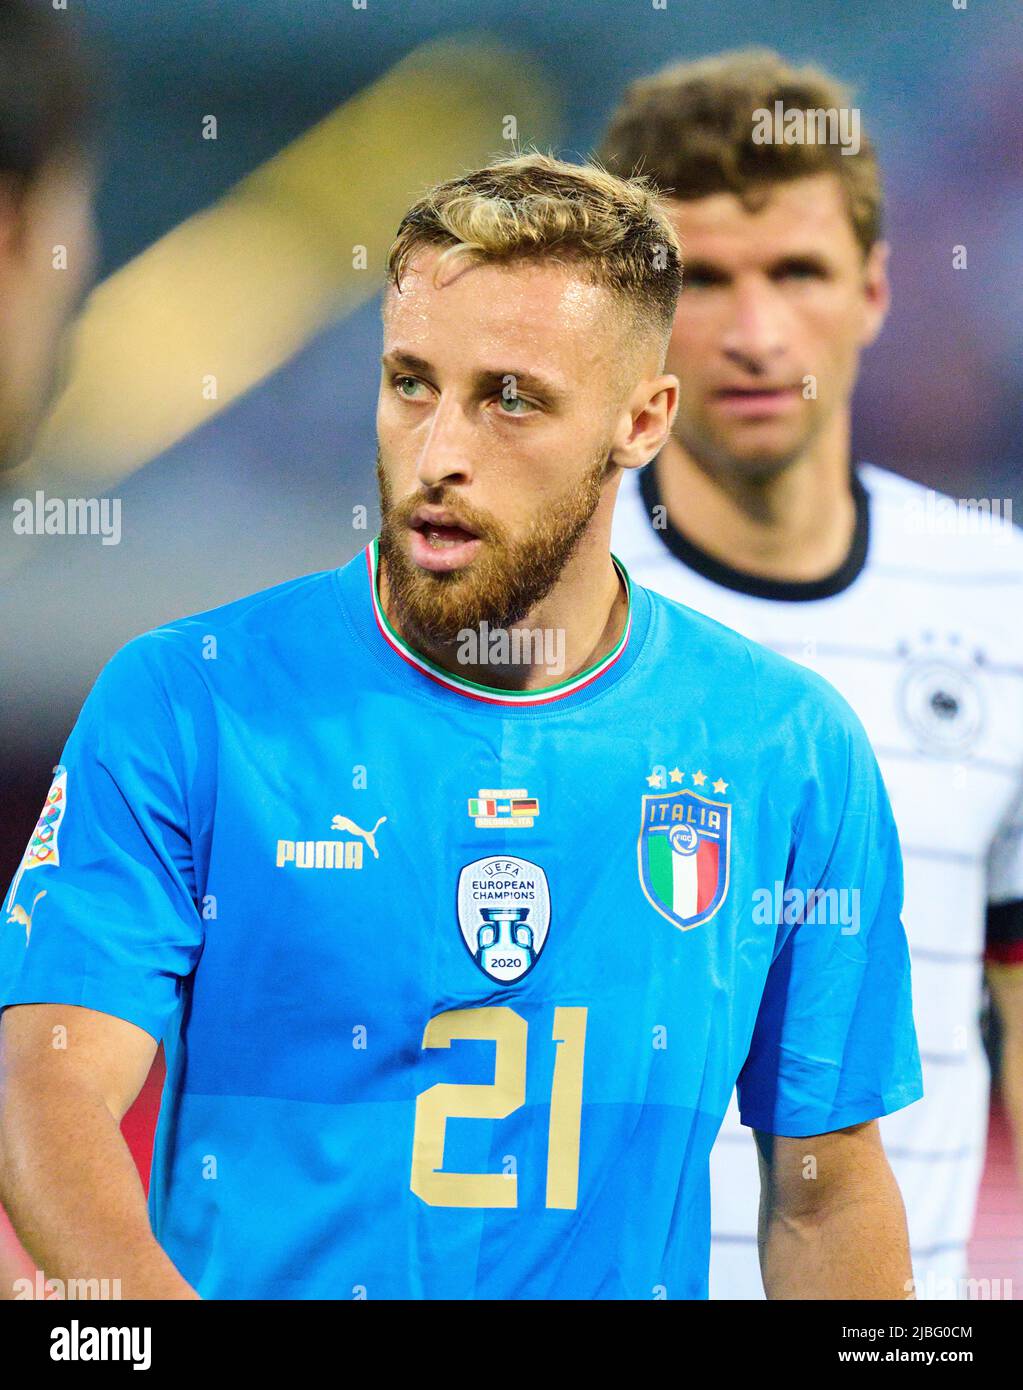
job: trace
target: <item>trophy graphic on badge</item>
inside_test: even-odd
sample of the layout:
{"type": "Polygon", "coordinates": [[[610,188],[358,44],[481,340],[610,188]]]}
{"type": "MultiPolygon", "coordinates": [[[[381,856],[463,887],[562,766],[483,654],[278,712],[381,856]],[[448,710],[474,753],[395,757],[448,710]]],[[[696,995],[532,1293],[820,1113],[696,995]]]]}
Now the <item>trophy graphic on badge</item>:
{"type": "Polygon", "coordinates": [[[501,855],[478,860],[464,867],[460,873],[457,897],[458,920],[464,942],[477,967],[490,979],[501,984],[511,984],[524,976],[533,968],[543,951],[549,931],[551,913],[550,894],[545,873],[540,866],[517,856],[501,855]]]}
{"type": "Polygon", "coordinates": [[[500,908],[479,910],[484,923],[478,930],[476,960],[485,973],[496,979],[518,977],[529,969],[534,960],[533,933],[526,920],[529,914],[529,908],[500,908]]]}

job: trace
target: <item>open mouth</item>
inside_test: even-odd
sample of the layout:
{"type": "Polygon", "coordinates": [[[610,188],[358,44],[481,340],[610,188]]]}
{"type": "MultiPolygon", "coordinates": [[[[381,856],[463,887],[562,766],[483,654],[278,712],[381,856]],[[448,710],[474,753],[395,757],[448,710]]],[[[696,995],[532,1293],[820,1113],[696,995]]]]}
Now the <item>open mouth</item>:
{"type": "Polygon", "coordinates": [[[427,543],[436,548],[448,547],[478,539],[474,532],[459,524],[450,524],[420,520],[411,522],[412,529],[426,539],[427,543]]]}
{"type": "Polygon", "coordinates": [[[420,508],[413,515],[409,523],[411,534],[411,559],[422,568],[436,572],[442,572],[461,568],[473,558],[481,545],[481,537],[451,514],[438,509],[420,508]]]}

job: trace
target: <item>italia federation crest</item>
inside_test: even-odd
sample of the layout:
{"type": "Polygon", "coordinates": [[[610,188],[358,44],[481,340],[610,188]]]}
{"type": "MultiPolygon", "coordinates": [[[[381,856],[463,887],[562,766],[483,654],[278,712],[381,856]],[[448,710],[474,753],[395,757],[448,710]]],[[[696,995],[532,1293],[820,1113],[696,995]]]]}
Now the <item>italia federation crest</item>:
{"type": "Polygon", "coordinates": [[[729,872],[731,808],[727,802],[713,800],[688,789],[644,796],[638,849],[641,886],[649,902],[674,925],[684,930],[699,926],[711,919],[724,902],[728,890],[729,872]]]}
{"type": "Polygon", "coordinates": [[[467,864],[460,873],[457,892],[457,913],[463,940],[480,970],[491,979],[501,984],[509,984],[523,977],[536,964],[548,936],[551,912],[549,887],[544,870],[535,864],[518,856],[494,855],[467,864]]]}

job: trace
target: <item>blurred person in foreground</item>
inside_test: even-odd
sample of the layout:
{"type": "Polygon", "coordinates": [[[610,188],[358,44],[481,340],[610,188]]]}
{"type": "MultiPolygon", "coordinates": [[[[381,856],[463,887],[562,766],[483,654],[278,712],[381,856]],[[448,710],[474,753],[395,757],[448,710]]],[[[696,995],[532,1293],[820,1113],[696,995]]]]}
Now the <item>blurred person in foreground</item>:
{"type": "MultiPolygon", "coordinates": [[[[1018,613],[1023,577],[1023,540],[998,506],[963,508],[877,466],[857,463],[851,451],[851,402],[860,354],[880,332],[890,303],[881,188],[875,155],[846,89],[817,68],[794,69],[772,53],[753,49],[675,66],[633,84],[612,119],[599,156],[620,175],[642,170],[657,186],[685,251],[685,281],[666,362],[682,383],[672,434],[648,469],[627,476],[616,513],[613,548],[639,581],[816,670],[843,694],[865,723],[891,795],[906,864],[905,920],[914,966],[914,1007],[923,1065],[925,1100],[881,1123],[882,1136],[906,1203],[918,1297],[969,1296],[966,1255],[984,1157],[990,1079],[979,1027],[985,968],[1004,1033],[1002,1086],[1019,1147],[1023,1126],[1023,643],[1018,613]]],[[[753,1142],[732,1106],[712,1156],[712,1297],[762,1297],[757,1255],[757,1165],[753,1142]]]]}
{"type": "MultiPolygon", "coordinates": [[[[89,282],[94,263],[94,235],[91,210],[93,171],[90,144],[93,104],[90,76],[70,31],[70,19],[41,0],[0,0],[0,473],[20,463],[55,389],[65,330],[89,282]]],[[[23,1277],[33,1284],[34,1268],[15,1243],[0,1211],[0,1300],[16,1297],[23,1277]]]]}
{"type": "Polygon", "coordinates": [[[682,276],[677,242],[651,188],[537,154],[499,161],[433,188],[406,213],[389,256],[377,420],[382,530],[354,560],[135,638],[109,662],[84,706],[8,899],[23,919],[0,938],[0,1185],[17,1227],[48,1270],[119,1280],[124,1298],[705,1298],[709,1239],[708,1154],[735,1083],[764,1151],[769,1292],[773,1298],[900,1297],[910,1269],[902,1203],[878,1139],[876,1118],[919,1096],[897,839],[875,759],[852,711],[814,674],[632,583],[608,546],[621,472],[646,465],[667,439],[679,383],[662,369],[682,276]],[[800,895],[852,884],[862,897],[858,935],[753,913],[758,886],[782,877],[800,895]],[[168,1064],[147,1207],[118,1125],[164,1040],[168,1064]],[[818,1183],[802,1181],[808,1144],[821,1168],[818,1183]]]}
{"type": "Polygon", "coordinates": [[[87,288],[94,268],[95,244],[92,211],[94,173],[91,137],[94,100],[90,75],[73,36],[68,15],[39,0],[0,0],[0,470],[10,468],[22,460],[58,383],[65,331],[87,288]]]}

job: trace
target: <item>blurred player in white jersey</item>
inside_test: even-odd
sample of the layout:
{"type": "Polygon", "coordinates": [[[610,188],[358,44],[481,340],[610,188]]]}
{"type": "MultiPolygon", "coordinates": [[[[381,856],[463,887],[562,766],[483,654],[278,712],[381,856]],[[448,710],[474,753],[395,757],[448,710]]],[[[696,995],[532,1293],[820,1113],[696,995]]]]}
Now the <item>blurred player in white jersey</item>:
{"type": "MultiPolygon", "coordinates": [[[[916,1023],[922,1057],[925,1099],[880,1125],[906,1203],[918,1297],[968,1297],[966,1255],[985,1150],[989,1073],[980,1033],[985,967],[1001,1022],[1003,1091],[1020,1155],[1023,1108],[1023,541],[999,501],[958,503],[874,466],[853,465],[849,407],[860,355],[882,328],[889,301],[877,160],[844,88],[818,69],[795,69],[761,49],[674,67],[630,86],[598,154],[616,174],[643,170],[662,190],[684,250],[685,281],[666,367],[681,380],[680,406],[671,438],[654,462],[622,484],[612,547],[636,579],[819,671],[851,702],[872,739],[893,803],[905,860],[905,923],[912,951],[916,1023]]],[[[757,1252],[757,1163],[751,1135],[740,1127],[733,1102],[714,1151],[711,1298],[762,1298],[757,1252]]]]}

